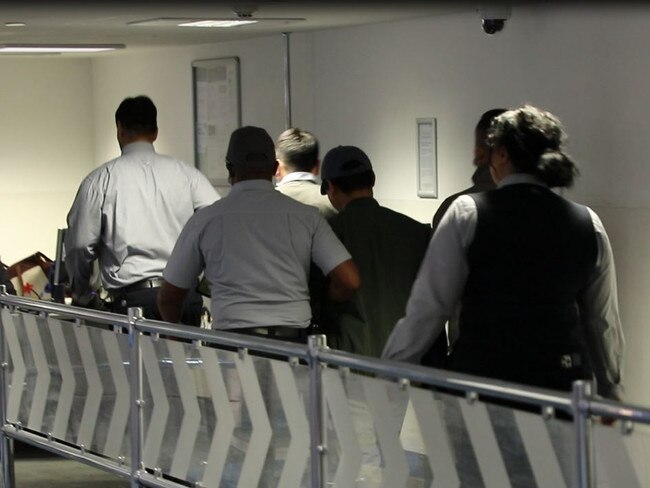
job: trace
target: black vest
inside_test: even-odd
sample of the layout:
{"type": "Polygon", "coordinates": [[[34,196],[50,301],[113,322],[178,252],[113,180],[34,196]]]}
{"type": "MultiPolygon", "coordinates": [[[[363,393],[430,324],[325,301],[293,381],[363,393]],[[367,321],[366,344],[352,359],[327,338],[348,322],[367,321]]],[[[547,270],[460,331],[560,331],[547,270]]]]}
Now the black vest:
{"type": "Polygon", "coordinates": [[[591,378],[592,371],[580,322],[579,297],[594,268],[597,255],[596,237],[589,211],[584,207],[564,199],[545,187],[529,184],[518,184],[470,196],[475,200],[478,213],[476,233],[468,251],[469,274],[462,299],[460,335],[450,358],[451,369],[463,372],[542,387],[567,390],[575,379],[591,378]]]}

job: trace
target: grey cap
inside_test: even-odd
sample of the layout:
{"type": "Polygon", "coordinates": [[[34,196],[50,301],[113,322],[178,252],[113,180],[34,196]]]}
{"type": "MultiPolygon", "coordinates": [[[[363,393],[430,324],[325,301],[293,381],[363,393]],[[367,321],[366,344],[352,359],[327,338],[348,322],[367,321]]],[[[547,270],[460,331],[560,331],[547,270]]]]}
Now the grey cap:
{"type": "Polygon", "coordinates": [[[231,135],[226,157],[226,163],[238,169],[255,170],[265,170],[271,168],[276,161],[275,150],[274,143],[267,131],[262,128],[250,126],[235,129],[231,135]]]}
{"type": "Polygon", "coordinates": [[[321,194],[326,195],[326,180],[333,179],[337,179],[362,173],[372,170],[372,165],[367,155],[359,148],[355,146],[338,146],[328,151],[323,160],[320,173],[323,182],[321,186],[321,194]]]}

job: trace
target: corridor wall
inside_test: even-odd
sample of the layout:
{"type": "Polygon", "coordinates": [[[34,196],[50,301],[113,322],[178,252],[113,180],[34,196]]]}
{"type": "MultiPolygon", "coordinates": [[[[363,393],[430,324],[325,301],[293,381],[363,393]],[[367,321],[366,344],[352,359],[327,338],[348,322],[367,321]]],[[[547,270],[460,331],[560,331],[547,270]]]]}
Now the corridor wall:
{"type": "MultiPolygon", "coordinates": [[[[643,374],[650,366],[650,357],[644,353],[650,342],[648,289],[650,285],[650,174],[647,154],[650,60],[638,53],[650,40],[650,8],[639,4],[564,6],[550,4],[515,8],[503,32],[491,37],[483,34],[477,13],[472,12],[291,35],[293,124],[316,132],[324,152],[337,144],[357,144],[369,154],[377,173],[376,197],[384,204],[428,223],[442,198],[469,185],[474,125],[481,112],[493,107],[534,103],[557,114],[565,123],[570,139],[569,150],[579,163],[582,175],[568,196],[597,210],[607,227],[617,262],[621,311],[627,342],[625,377],[627,400],[650,405],[650,389],[643,374]],[[439,199],[419,199],[416,195],[416,117],[437,117],[439,199]]],[[[37,250],[53,255],[56,227],[62,226],[78,184],[89,170],[119,153],[112,114],[123,97],[146,93],[158,104],[160,132],[157,149],[193,163],[191,61],[236,55],[241,60],[242,124],[264,126],[274,138],[284,129],[282,37],[278,36],[210,45],[126,51],[105,57],[48,59],[36,58],[0,59],[0,89],[3,101],[0,195],[8,209],[0,222],[0,258],[9,263],[37,250]]]]}

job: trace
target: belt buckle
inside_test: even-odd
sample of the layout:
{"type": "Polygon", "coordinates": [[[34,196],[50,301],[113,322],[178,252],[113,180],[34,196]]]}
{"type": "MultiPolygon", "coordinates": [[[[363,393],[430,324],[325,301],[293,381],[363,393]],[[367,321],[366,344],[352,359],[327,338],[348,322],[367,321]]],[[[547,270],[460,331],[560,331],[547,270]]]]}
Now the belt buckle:
{"type": "Polygon", "coordinates": [[[580,354],[576,353],[569,354],[565,354],[560,357],[560,364],[561,368],[566,369],[570,369],[574,367],[581,366],[582,362],[580,354]]]}
{"type": "Polygon", "coordinates": [[[153,277],[155,278],[150,278],[145,281],[147,289],[148,288],[156,288],[161,286],[162,284],[162,279],[158,277],[153,277]]]}

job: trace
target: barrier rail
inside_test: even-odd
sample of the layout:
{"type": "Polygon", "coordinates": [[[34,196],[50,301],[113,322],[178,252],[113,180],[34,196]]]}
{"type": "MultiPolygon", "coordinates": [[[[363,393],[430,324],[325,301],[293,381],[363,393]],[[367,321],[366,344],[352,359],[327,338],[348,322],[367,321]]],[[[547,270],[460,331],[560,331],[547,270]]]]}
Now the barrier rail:
{"type": "Polygon", "coordinates": [[[326,487],[491,487],[589,488],[599,486],[634,488],[650,485],[643,454],[650,444],[641,424],[650,424],[649,409],[594,399],[587,383],[577,382],[571,395],[394,362],[384,361],[327,349],[325,336],[312,336],[305,345],[144,320],[136,308],[124,316],[0,294],[1,315],[0,340],[0,440],[5,488],[15,487],[13,440],[18,440],[131,480],[132,487],[326,487]],[[593,422],[595,415],[619,419],[615,427],[593,422]]]}

